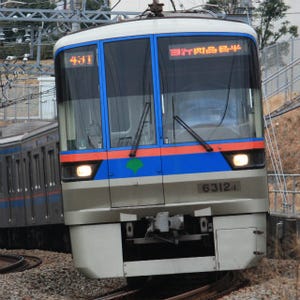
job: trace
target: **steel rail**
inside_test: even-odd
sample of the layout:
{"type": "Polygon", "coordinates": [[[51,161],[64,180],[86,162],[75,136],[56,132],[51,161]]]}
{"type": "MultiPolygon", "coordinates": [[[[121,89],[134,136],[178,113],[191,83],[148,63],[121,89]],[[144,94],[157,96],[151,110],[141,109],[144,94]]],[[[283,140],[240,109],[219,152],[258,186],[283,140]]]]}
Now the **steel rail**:
{"type": "Polygon", "coordinates": [[[216,281],[207,283],[207,277],[205,280],[205,284],[200,278],[198,284],[193,283],[190,287],[191,281],[186,281],[184,285],[177,291],[178,285],[176,280],[175,285],[163,279],[155,283],[155,278],[152,278],[141,286],[132,290],[127,287],[100,297],[92,298],[92,300],[113,300],[128,299],[126,300],[134,299],[155,300],[159,299],[164,300],[193,300],[216,299],[244,286],[249,282],[239,276],[237,272],[226,272],[223,276],[216,281]]]}
{"type": "Polygon", "coordinates": [[[14,255],[0,254],[0,274],[15,272],[19,272],[37,267],[39,265],[43,262],[42,261],[39,257],[23,255],[14,255]]]}
{"type": "Polygon", "coordinates": [[[22,256],[17,255],[13,255],[1,254],[0,257],[0,274],[7,273],[11,272],[17,268],[19,268],[24,262],[24,257],[22,256]]]}

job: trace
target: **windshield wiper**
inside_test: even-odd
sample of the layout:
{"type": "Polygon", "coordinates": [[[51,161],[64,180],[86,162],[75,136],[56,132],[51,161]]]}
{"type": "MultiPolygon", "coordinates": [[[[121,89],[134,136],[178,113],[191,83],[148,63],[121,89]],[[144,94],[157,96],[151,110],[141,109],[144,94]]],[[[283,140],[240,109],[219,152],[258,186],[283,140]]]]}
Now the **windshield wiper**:
{"type": "Polygon", "coordinates": [[[176,116],[172,117],[185,129],[186,129],[189,134],[195,138],[199,143],[200,144],[204,147],[207,152],[209,152],[213,151],[213,148],[202,139],[192,128],[183,121],[180,117],[176,115],[176,116]]]}
{"type": "Polygon", "coordinates": [[[144,126],[145,120],[148,114],[150,107],[150,102],[145,102],[145,104],[143,110],[142,115],[139,122],[138,128],[134,137],[134,139],[131,150],[129,156],[131,157],[135,157],[140,141],[142,133],[144,126]]]}

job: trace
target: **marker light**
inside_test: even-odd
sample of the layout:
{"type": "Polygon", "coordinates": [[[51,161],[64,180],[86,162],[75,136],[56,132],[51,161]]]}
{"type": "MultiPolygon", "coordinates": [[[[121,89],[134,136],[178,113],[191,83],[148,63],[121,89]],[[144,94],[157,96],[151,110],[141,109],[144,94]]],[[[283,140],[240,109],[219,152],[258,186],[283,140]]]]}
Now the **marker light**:
{"type": "Polygon", "coordinates": [[[91,176],[92,172],[92,167],[89,165],[81,165],[76,167],[76,173],[78,177],[87,177],[91,176]]]}
{"type": "Polygon", "coordinates": [[[237,154],[233,156],[233,163],[235,167],[243,167],[247,165],[248,165],[249,161],[249,158],[247,154],[237,154]]]}

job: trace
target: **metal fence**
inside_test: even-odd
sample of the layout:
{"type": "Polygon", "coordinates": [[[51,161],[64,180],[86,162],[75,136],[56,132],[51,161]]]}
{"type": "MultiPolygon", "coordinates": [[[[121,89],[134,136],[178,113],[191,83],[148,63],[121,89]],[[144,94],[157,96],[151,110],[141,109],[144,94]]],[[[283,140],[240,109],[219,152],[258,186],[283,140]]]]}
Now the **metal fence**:
{"type": "Polygon", "coordinates": [[[288,215],[289,216],[296,216],[300,214],[300,174],[269,174],[268,177],[269,191],[270,211],[271,213],[288,215]]]}
{"type": "MultiPolygon", "coordinates": [[[[300,38],[292,39],[286,42],[279,43],[265,48],[261,53],[263,93],[266,118],[266,125],[271,120],[270,116],[276,116],[276,112],[283,112],[287,109],[299,106],[300,102],[300,38]]],[[[286,216],[296,216],[300,214],[300,174],[279,174],[268,174],[270,212],[273,214],[278,214],[286,216]]],[[[276,145],[276,140],[268,140],[268,138],[275,138],[273,134],[266,134],[268,149],[272,151],[271,143],[276,145]]],[[[282,159],[279,157],[280,153],[273,153],[275,160],[282,159]]],[[[269,130],[268,125],[265,130],[269,130]]]]}
{"type": "Polygon", "coordinates": [[[46,76],[37,78],[20,80],[10,83],[2,89],[1,101],[2,107],[0,110],[0,120],[7,121],[40,120],[51,120],[56,119],[57,114],[56,109],[56,98],[55,93],[54,78],[46,76]]]}
{"type": "Polygon", "coordinates": [[[267,101],[275,97],[280,98],[282,101],[281,105],[300,96],[300,38],[296,39],[291,39],[288,41],[277,43],[271,46],[264,48],[261,54],[263,89],[264,100],[267,101]]]}

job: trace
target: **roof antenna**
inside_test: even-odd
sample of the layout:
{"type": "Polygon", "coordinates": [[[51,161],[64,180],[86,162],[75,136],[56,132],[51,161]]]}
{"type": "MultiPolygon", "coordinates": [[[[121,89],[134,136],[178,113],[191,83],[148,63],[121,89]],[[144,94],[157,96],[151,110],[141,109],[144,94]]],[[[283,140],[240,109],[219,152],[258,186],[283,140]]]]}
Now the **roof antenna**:
{"type": "Polygon", "coordinates": [[[153,0],[153,3],[151,4],[149,4],[150,11],[154,14],[155,17],[163,17],[163,14],[162,13],[164,4],[160,3],[159,4],[159,0],[153,0]]]}

